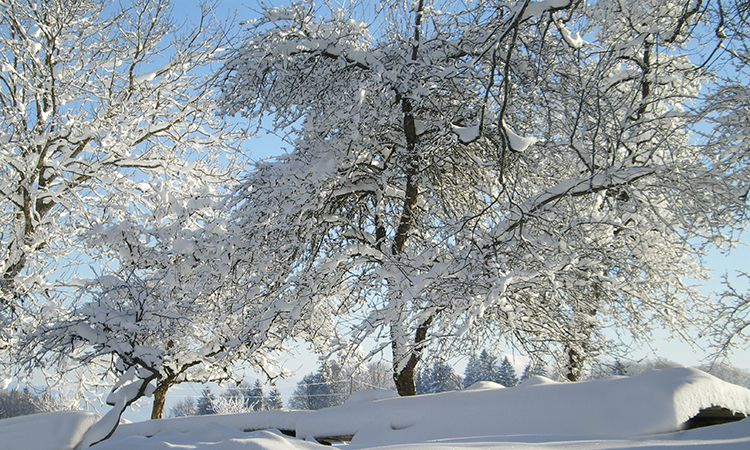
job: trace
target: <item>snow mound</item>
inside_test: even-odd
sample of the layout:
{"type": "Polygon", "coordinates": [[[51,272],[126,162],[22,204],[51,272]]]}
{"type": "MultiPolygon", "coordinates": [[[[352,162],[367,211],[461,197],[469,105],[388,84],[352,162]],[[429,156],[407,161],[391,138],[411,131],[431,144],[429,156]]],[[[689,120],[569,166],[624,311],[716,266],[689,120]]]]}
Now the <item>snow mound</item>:
{"type": "Polygon", "coordinates": [[[297,436],[331,437],[336,436],[353,436],[352,444],[364,446],[413,443],[439,439],[452,439],[477,436],[531,435],[629,437],[678,431],[683,423],[707,407],[721,406],[735,412],[750,413],[750,390],[724,382],[696,369],[679,368],[650,372],[631,377],[617,377],[577,383],[552,383],[540,378],[532,382],[533,389],[519,388],[470,390],[401,398],[385,399],[376,402],[348,404],[300,416],[296,428],[297,436]]]}
{"type": "Polygon", "coordinates": [[[59,411],[57,412],[45,413],[16,417],[0,420],[0,449],[5,450],[72,450],[83,438],[85,434],[99,419],[99,415],[93,413],[81,411],[59,411]]]}
{"type": "Polygon", "coordinates": [[[136,435],[144,437],[150,437],[166,431],[185,433],[189,432],[204,425],[208,419],[215,424],[241,431],[249,431],[273,429],[287,431],[294,431],[301,416],[313,413],[309,411],[285,411],[275,410],[250,413],[244,413],[220,415],[182,417],[169,419],[152,420],[119,425],[113,436],[121,436],[136,435]]]}
{"type": "Polygon", "coordinates": [[[279,431],[259,431],[248,433],[243,433],[235,428],[212,422],[207,422],[204,418],[203,425],[188,432],[164,431],[150,438],[135,435],[114,437],[91,448],[97,450],[122,450],[127,449],[150,450],[176,449],[215,450],[321,450],[321,445],[283,436],[279,431]]]}
{"type": "Polygon", "coordinates": [[[506,388],[505,387],[497,383],[489,381],[479,381],[474,383],[465,389],[465,391],[474,390],[500,389],[506,388]]]}
{"type": "Polygon", "coordinates": [[[398,394],[394,391],[390,390],[364,390],[353,393],[346,401],[345,404],[350,404],[368,402],[392,398],[397,398],[398,394]]]}
{"type": "Polygon", "coordinates": [[[541,385],[557,384],[558,383],[546,377],[540,376],[532,376],[522,382],[519,386],[527,387],[541,385]]]}
{"type": "MultiPolygon", "coordinates": [[[[384,391],[365,391],[354,396],[342,406],[316,411],[276,411],[157,420],[121,425],[112,438],[94,446],[96,450],[162,449],[217,450],[259,449],[274,450],[311,450],[319,444],[283,436],[278,430],[302,438],[327,441],[351,437],[353,446],[361,449],[388,446],[391,450],[417,447],[426,450],[457,448],[505,448],[508,443],[519,449],[556,448],[551,444],[565,442],[564,448],[585,448],[590,450],[646,448],[645,443],[663,446],[699,445],[705,448],[730,443],[726,450],[750,448],[750,420],[734,424],[667,434],[682,429],[684,423],[706,409],[714,413],[717,407],[750,415],[750,390],[724,382],[699,370],[680,368],[645,373],[631,377],[617,377],[577,383],[556,383],[542,377],[531,378],[519,387],[500,389],[491,383],[480,383],[467,390],[400,398],[384,391]]],[[[0,450],[71,450],[98,417],[90,413],[64,412],[0,420],[0,450]]]]}

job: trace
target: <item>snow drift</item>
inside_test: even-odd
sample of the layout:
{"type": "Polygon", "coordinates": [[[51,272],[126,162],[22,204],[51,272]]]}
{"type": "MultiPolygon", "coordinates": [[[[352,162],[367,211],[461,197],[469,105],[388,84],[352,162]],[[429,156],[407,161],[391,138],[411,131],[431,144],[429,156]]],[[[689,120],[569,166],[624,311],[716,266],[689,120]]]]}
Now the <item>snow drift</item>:
{"type": "Polygon", "coordinates": [[[678,431],[686,421],[704,409],[717,406],[745,414],[750,413],[750,390],[727,383],[696,369],[680,368],[649,372],[631,377],[615,377],[577,383],[556,383],[543,378],[533,378],[515,388],[493,388],[483,384],[481,388],[412,397],[384,399],[366,402],[349,402],[339,407],[322,410],[300,417],[296,430],[297,437],[352,436],[352,444],[371,445],[413,443],[427,440],[482,436],[537,435],[627,437],[678,431]]]}
{"type": "Polygon", "coordinates": [[[0,420],[0,450],[72,450],[80,442],[87,431],[99,420],[100,416],[96,414],[82,411],[60,411],[62,412],[45,413],[16,417],[0,420]]]}
{"type": "MultiPolygon", "coordinates": [[[[325,439],[330,438],[352,439],[352,444],[373,445],[411,443],[440,439],[483,436],[532,435],[630,437],[681,430],[684,423],[704,409],[719,406],[744,414],[750,414],[750,390],[723,381],[697,369],[677,368],[668,370],[648,372],[631,377],[615,377],[576,383],[557,383],[542,377],[533,377],[518,387],[505,388],[493,383],[479,383],[466,390],[401,398],[388,391],[371,391],[355,393],[343,406],[316,411],[271,411],[210,417],[212,422],[244,431],[267,429],[278,429],[301,438],[325,439]]],[[[115,436],[131,435],[150,436],[166,430],[186,432],[204,423],[205,417],[189,417],[120,425],[115,436]]]]}
{"type": "MultiPolygon", "coordinates": [[[[556,383],[541,377],[531,378],[518,387],[504,388],[493,383],[479,382],[467,390],[401,398],[388,391],[368,391],[355,394],[342,406],[316,411],[269,411],[254,413],[204,416],[157,420],[121,425],[113,437],[93,447],[112,450],[166,448],[158,443],[181,444],[187,449],[203,448],[186,442],[228,442],[210,449],[261,448],[309,448],[309,443],[287,439],[278,432],[258,431],[275,429],[300,438],[325,440],[346,439],[359,448],[437,443],[463,443],[468,447],[477,447],[473,443],[486,441],[491,448],[501,441],[518,443],[563,442],[598,439],[610,442],[674,439],[652,434],[679,431],[687,421],[706,408],[721,407],[744,414],[750,414],[750,390],[727,383],[696,369],[679,368],[645,373],[631,377],[616,377],[576,383],[556,383]]],[[[93,414],[66,412],[24,417],[0,421],[1,450],[29,449],[71,449],[91,425],[93,414]]],[[[731,428],[740,435],[737,445],[750,443],[750,421],[731,428]]],[[[596,442],[584,448],[611,448],[596,442]]]]}

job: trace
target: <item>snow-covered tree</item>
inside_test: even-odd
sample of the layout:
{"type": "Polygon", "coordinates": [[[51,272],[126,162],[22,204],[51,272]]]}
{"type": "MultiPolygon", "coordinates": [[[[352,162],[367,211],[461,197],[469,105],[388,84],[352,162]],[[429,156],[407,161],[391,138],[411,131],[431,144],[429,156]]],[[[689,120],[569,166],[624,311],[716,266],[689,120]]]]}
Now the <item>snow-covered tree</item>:
{"type": "Polygon", "coordinates": [[[381,362],[370,362],[350,370],[352,382],[352,392],[363,390],[371,390],[375,389],[386,390],[395,390],[391,368],[387,365],[381,362]]]}
{"type": "Polygon", "coordinates": [[[207,9],[196,27],[183,26],[172,19],[168,0],[139,0],[112,5],[108,1],[4,2],[0,7],[0,96],[2,131],[0,142],[0,237],[0,297],[3,324],[0,345],[4,353],[12,353],[16,337],[23,332],[36,301],[44,301],[58,275],[68,276],[71,263],[88,249],[76,244],[76,239],[106,207],[126,207],[136,190],[137,182],[149,177],[167,177],[191,170],[188,158],[212,157],[235,141],[230,130],[222,131],[213,115],[211,78],[198,70],[216,59],[216,51],[227,42],[225,31],[208,21],[211,12],[207,9]],[[44,277],[57,269],[55,278],[44,277]]]}
{"type": "Polygon", "coordinates": [[[627,368],[625,366],[620,359],[616,359],[611,369],[611,374],[617,376],[627,376],[628,374],[627,368]]]}
{"type": "MultiPolygon", "coordinates": [[[[96,359],[91,353],[83,357],[65,346],[86,341],[101,356],[109,353],[112,366],[103,368],[105,373],[123,374],[138,365],[137,373],[158,383],[157,398],[170,386],[173,374],[153,369],[164,347],[181,347],[168,333],[146,335],[178,326],[180,312],[153,309],[164,305],[166,286],[159,299],[148,297],[154,281],[148,264],[162,264],[168,255],[147,262],[142,254],[128,253],[127,247],[146,235],[135,229],[106,228],[114,222],[125,224],[124,216],[134,212],[130,225],[143,219],[142,197],[169,193],[165,186],[191,188],[185,180],[201,180],[202,184],[220,183],[231,173],[222,162],[232,163],[236,134],[214,117],[214,78],[208,69],[217,59],[217,51],[228,43],[226,29],[211,21],[212,11],[204,7],[195,25],[175,22],[168,0],[137,0],[122,3],[62,0],[51,2],[4,2],[0,7],[0,99],[3,129],[0,141],[0,237],[0,308],[2,362],[26,364],[17,368],[33,370],[41,346],[79,363],[96,359]],[[88,285],[96,289],[92,296],[78,295],[81,283],[74,280],[78,264],[91,264],[101,277],[88,285]],[[105,242],[84,241],[82,235],[94,229],[116,232],[105,242]],[[61,315],[73,325],[66,344],[62,339],[61,315]],[[125,250],[122,259],[110,267],[108,250],[125,250]],[[129,322],[141,325],[143,316],[160,317],[146,327],[129,328],[129,322]],[[114,336],[109,327],[116,324],[128,332],[114,336]],[[19,340],[29,335],[39,338],[33,345],[19,340]],[[158,347],[148,341],[165,337],[158,347]]],[[[197,363],[172,360],[173,368],[197,363]]],[[[77,366],[60,362],[55,368],[65,370],[77,366]]],[[[164,277],[172,269],[161,266],[164,277]]],[[[185,271],[185,263],[173,271],[185,271]]]]}
{"type": "Polygon", "coordinates": [[[34,355],[29,366],[70,359],[77,365],[98,367],[101,357],[109,357],[112,364],[104,369],[117,377],[134,368],[152,378],[155,385],[152,418],[161,418],[166,395],[170,387],[183,382],[221,382],[234,379],[235,361],[242,360],[259,370],[271,374],[275,371],[268,349],[281,341],[258,336],[258,328],[246,326],[250,317],[263,312],[237,294],[225,255],[232,252],[234,237],[215,205],[218,194],[212,186],[192,177],[165,183],[141,183],[139,201],[126,210],[114,210],[107,213],[101,223],[94,223],[86,236],[93,246],[101,249],[102,257],[113,256],[113,264],[105,266],[102,274],[83,287],[80,300],[54,320],[42,326],[25,340],[34,355]]]}
{"type": "Polygon", "coordinates": [[[425,394],[461,390],[463,386],[461,376],[456,373],[453,368],[444,361],[437,360],[431,366],[418,371],[416,379],[416,386],[417,394],[425,394]]]}
{"type": "Polygon", "coordinates": [[[214,404],[216,401],[216,397],[211,390],[210,387],[207,387],[202,390],[201,395],[197,401],[196,410],[196,415],[204,415],[215,414],[214,404]]]}
{"type": "Polygon", "coordinates": [[[14,390],[10,391],[4,390],[0,390],[0,420],[13,417],[33,414],[41,412],[34,397],[28,389],[22,390],[14,390]]]}
{"type": "Polygon", "coordinates": [[[472,353],[467,364],[464,372],[463,383],[463,387],[466,388],[479,381],[480,381],[480,374],[479,359],[476,354],[477,353],[472,353]]]}
{"type": "Polygon", "coordinates": [[[687,0],[665,4],[659,0],[578,2],[457,3],[416,1],[390,3],[365,23],[356,19],[354,9],[318,8],[307,2],[265,9],[224,68],[224,112],[272,122],[270,128],[289,137],[290,153],[258,164],[237,192],[234,210],[248,242],[243,261],[248,291],[262,299],[291,335],[311,340],[323,352],[360,345],[369,337],[379,342],[372,354],[391,348],[396,386],[401,395],[414,394],[414,371],[425,348],[439,344],[451,351],[452,342],[506,339],[533,355],[552,355],[574,380],[589,359],[603,353],[609,340],[600,332],[606,324],[628,331],[637,339],[646,338],[656,322],[679,334],[700,319],[690,314],[705,300],[683,280],[701,273],[695,243],[727,241],[726,231],[736,226],[748,180],[726,169],[725,159],[691,140],[689,106],[707,79],[690,58],[697,9],[687,0]],[[352,329],[342,339],[342,325],[352,329]]]}
{"type": "Polygon", "coordinates": [[[197,415],[197,405],[195,400],[191,397],[187,397],[181,400],[180,400],[171,406],[167,415],[167,417],[171,418],[191,416],[197,415]]]}
{"type": "Polygon", "coordinates": [[[247,402],[253,411],[263,411],[269,409],[267,403],[266,394],[262,384],[257,378],[252,388],[248,392],[247,398],[247,402]]]}
{"type": "MultiPolygon", "coordinates": [[[[706,42],[708,49],[703,65],[715,74],[715,82],[709,85],[710,94],[703,99],[700,110],[704,127],[698,129],[703,138],[703,143],[715,153],[720,169],[746,179],[750,177],[747,148],[750,144],[750,109],[747,101],[750,95],[746,80],[750,77],[750,8],[748,2],[743,0],[723,0],[708,3],[705,8],[703,25],[710,38],[706,42]]],[[[714,357],[725,358],[738,348],[747,348],[750,343],[749,323],[747,318],[750,307],[748,300],[748,273],[742,269],[734,273],[723,274],[725,289],[713,311],[716,320],[703,331],[712,341],[714,357]]],[[[747,203],[748,189],[739,194],[743,204],[747,203]]]]}
{"type": "Polygon", "coordinates": [[[290,400],[289,405],[290,409],[315,410],[331,407],[338,406],[344,403],[351,393],[351,385],[350,380],[342,366],[336,363],[324,363],[318,371],[304,376],[302,380],[297,383],[297,386],[290,400]]]}
{"type": "Polygon", "coordinates": [[[499,365],[498,370],[498,383],[506,387],[513,387],[517,385],[519,380],[518,380],[515,369],[513,365],[510,361],[508,357],[506,356],[499,365]]]}
{"type": "Polygon", "coordinates": [[[519,380],[519,382],[522,382],[533,376],[547,376],[545,365],[543,361],[531,361],[525,367],[519,380]]]}
{"type": "Polygon", "coordinates": [[[488,381],[500,383],[499,370],[497,363],[497,356],[491,354],[484,348],[480,353],[478,357],[473,353],[466,367],[464,375],[463,384],[464,388],[468,387],[473,384],[479,381],[488,381]]]}
{"type": "MultiPolygon", "coordinates": [[[[144,395],[153,393],[152,418],[160,418],[168,388],[182,382],[219,382],[234,379],[235,362],[240,359],[275,377],[266,344],[281,340],[267,335],[273,322],[250,325],[249,316],[266,313],[238,293],[229,257],[238,239],[222,216],[221,196],[237,172],[232,146],[238,135],[213,116],[215,79],[208,69],[227,40],[224,29],[208,21],[213,11],[204,9],[198,26],[178,26],[172,21],[168,1],[146,0],[109,8],[95,2],[57,2],[36,8],[12,3],[2,20],[27,30],[28,46],[41,41],[43,49],[25,59],[6,53],[7,86],[34,75],[33,89],[18,88],[6,105],[36,104],[16,114],[26,113],[25,121],[13,122],[2,145],[2,170],[12,174],[0,200],[10,209],[21,208],[7,220],[8,255],[2,292],[25,301],[13,303],[7,320],[27,326],[24,330],[16,328],[2,341],[25,349],[12,356],[25,370],[53,366],[62,373],[88,368],[98,377],[112,375],[124,394],[113,393],[111,401],[123,408],[144,395]],[[29,264],[62,261],[72,255],[96,258],[93,277],[73,282],[64,273],[60,284],[49,286],[29,264]],[[34,320],[18,321],[21,303],[34,320]],[[142,385],[137,389],[124,384],[126,377],[142,385]],[[27,192],[32,200],[20,202],[17,193],[27,192]]],[[[21,39],[15,31],[2,37],[21,39]]],[[[96,429],[97,440],[108,434],[96,429]]],[[[7,49],[22,52],[21,44],[7,49]]],[[[82,388],[90,381],[81,377],[82,388]]]]}
{"type": "Polygon", "coordinates": [[[268,410],[279,410],[283,409],[283,402],[281,394],[279,390],[276,386],[274,386],[270,391],[266,400],[266,405],[268,410]]]}

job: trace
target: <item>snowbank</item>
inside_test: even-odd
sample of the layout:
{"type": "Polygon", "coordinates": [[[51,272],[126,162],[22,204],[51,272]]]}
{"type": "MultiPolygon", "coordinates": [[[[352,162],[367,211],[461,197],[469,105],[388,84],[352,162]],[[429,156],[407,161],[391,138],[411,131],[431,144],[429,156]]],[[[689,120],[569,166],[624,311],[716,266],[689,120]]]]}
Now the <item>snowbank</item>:
{"type": "Polygon", "coordinates": [[[151,438],[136,435],[115,437],[94,446],[94,450],[153,450],[176,449],[205,450],[322,450],[326,448],[317,443],[306,442],[298,439],[289,438],[276,431],[260,431],[249,433],[242,432],[233,427],[223,425],[207,420],[209,417],[203,416],[202,426],[185,433],[170,431],[164,431],[151,438]]]}
{"type": "MultiPolygon", "coordinates": [[[[504,388],[492,383],[479,383],[464,391],[400,398],[386,391],[370,391],[355,394],[343,406],[317,411],[276,411],[157,420],[121,425],[112,438],[94,446],[94,450],[153,450],[169,448],[188,450],[305,450],[324,449],[319,444],[285,436],[278,431],[254,431],[272,429],[294,433],[301,438],[352,437],[350,449],[373,449],[387,446],[388,450],[405,449],[427,450],[512,448],[521,449],[580,449],[591,450],[663,448],[678,449],[695,448],[735,450],[750,448],[750,419],[733,424],[668,434],[654,434],[674,432],[703,409],[718,406],[750,415],[750,390],[724,382],[697,369],[669,369],[628,377],[617,377],[577,383],[556,383],[544,378],[532,378],[518,387],[504,388]]],[[[22,417],[0,421],[0,450],[71,450],[97,418],[91,413],[65,412],[22,417]]]]}
{"type": "Polygon", "coordinates": [[[87,431],[92,426],[99,420],[100,416],[96,414],[82,411],[58,411],[60,412],[43,413],[0,420],[0,450],[71,450],[80,442],[87,431]]]}
{"type": "Polygon", "coordinates": [[[207,421],[244,432],[249,431],[274,429],[293,432],[300,417],[304,415],[314,413],[311,411],[264,411],[260,412],[231,414],[222,415],[196,416],[146,421],[119,425],[113,436],[136,435],[144,437],[150,437],[165,431],[169,431],[186,433],[205,425],[207,421]]]}
{"type": "Polygon", "coordinates": [[[553,383],[548,380],[538,379],[511,389],[475,389],[403,398],[394,398],[348,404],[300,416],[296,429],[298,437],[353,436],[352,444],[364,446],[424,442],[428,440],[484,436],[532,435],[629,437],[677,431],[683,423],[705,408],[720,406],[746,414],[750,413],[750,390],[724,382],[699,370],[682,368],[646,373],[631,377],[617,377],[577,383],[553,383]]]}

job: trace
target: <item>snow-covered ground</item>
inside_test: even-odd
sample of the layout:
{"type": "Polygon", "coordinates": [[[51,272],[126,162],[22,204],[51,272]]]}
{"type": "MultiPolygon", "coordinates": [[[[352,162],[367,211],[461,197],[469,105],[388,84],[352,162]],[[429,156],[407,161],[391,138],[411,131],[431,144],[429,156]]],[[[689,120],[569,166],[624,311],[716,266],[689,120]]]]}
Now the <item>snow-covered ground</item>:
{"type": "MultiPolygon", "coordinates": [[[[543,378],[533,378],[518,387],[506,389],[491,383],[480,383],[467,390],[404,398],[385,391],[369,391],[355,394],[343,406],[317,411],[274,411],[218,416],[205,416],[142,422],[121,425],[113,437],[93,447],[97,450],[159,450],[163,449],[210,450],[308,450],[325,448],[314,438],[351,437],[350,449],[414,449],[425,450],[472,449],[571,449],[595,450],[618,449],[750,449],[750,420],[679,432],[684,423],[705,408],[720,406],[739,413],[750,414],[750,390],[729,384],[695,369],[671,369],[644,373],[638,376],[610,378],[578,383],[555,383],[543,378]],[[286,436],[277,430],[296,433],[301,439],[286,436]]],[[[73,449],[94,421],[89,413],[64,412],[0,420],[0,450],[54,450],[73,449]]]]}

